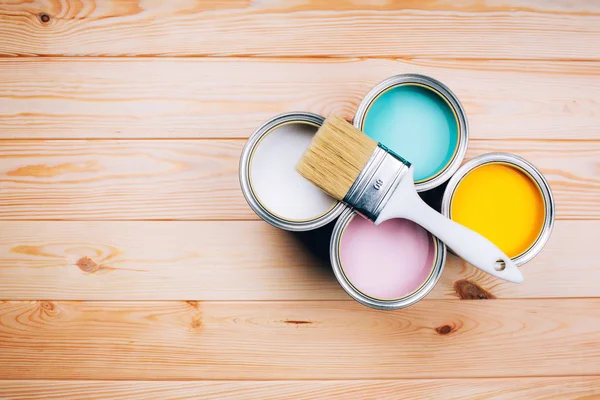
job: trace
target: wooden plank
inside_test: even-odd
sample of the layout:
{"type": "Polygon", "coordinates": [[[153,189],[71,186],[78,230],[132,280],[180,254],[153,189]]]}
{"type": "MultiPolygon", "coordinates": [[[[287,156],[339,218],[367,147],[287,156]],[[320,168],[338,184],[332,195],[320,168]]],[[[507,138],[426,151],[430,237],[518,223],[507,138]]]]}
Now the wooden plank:
{"type": "Polygon", "coordinates": [[[176,300],[250,300],[338,299],[346,298],[329,269],[328,261],[306,250],[300,240],[305,237],[278,230],[261,221],[224,222],[24,222],[0,222],[0,232],[7,232],[0,239],[0,292],[3,299],[176,300]]]}
{"type": "Polygon", "coordinates": [[[585,59],[598,58],[597,48],[590,44],[600,42],[600,8],[594,0],[571,3],[522,0],[488,3],[457,3],[450,0],[436,1],[345,1],[341,0],[322,2],[307,0],[293,1],[260,1],[240,0],[191,2],[184,0],[161,2],[147,2],[51,0],[40,2],[17,0],[2,4],[0,8],[0,55],[161,55],[191,56],[195,55],[298,56],[360,56],[468,58],[585,59]]]}
{"type": "MultiPolygon", "coordinates": [[[[328,300],[348,298],[337,283],[329,267],[328,251],[330,228],[313,233],[294,234],[278,230],[258,221],[225,222],[40,222],[0,222],[0,291],[2,299],[20,300],[328,300]]],[[[600,249],[595,243],[600,227],[600,221],[557,221],[552,237],[542,253],[522,268],[526,281],[518,285],[496,279],[472,267],[454,256],[449,257],[442,277],[428,299],[530,298],[600,297],[600,270],[594,260],[600,259],[600,249]]]]}
{"type": "Polygon", "coordinates": [[[41,142],[3,141],[0,145],[1,170],[0,195],[3,206],[0,212],[0,218],[73,219],[214,219],[257,218],[247,205],[239,189],[238,172],[239,155],[244,142],[240,141],[112,141],[49,141],[41,142]]]}
{"type": "Polygon", "coordinates": [[[369,90],[382,80],[399,73],[421,73],[439,79],[452,89],[463,103],[469,118],[471,137],[485,139],[597,139],[600,116],[597,106],[600,101],[600,62],[476,61],[353,59],[211,59],[80,59],[76,58],[10,59],[0,59],[0,138],[231,138],[245,138],[264,121],[281,112],[304,110],[327,115],[335,112],[351,120],[358,105],[369,90]]]}
{"type": "Polygon", "coordinates": [[[0,302],[0,375],[5,379],[100,379],[127,380],[214,379],[377,379],[494,377],[600,375],[599,299],[589,299],[460,301],[426,300],[410,308],[396,312],[374,311],[352,301],[308,302],[60,302],[0,302]]]}
{"type": "MultiPolygon", "coordinates": [[[[153,219],[201,220],[208,219],[258,219],[243,199],[238,182],[238,160],[244,142],[239,140],[94,140],[18,141],[0,141],[0,219],[130,220],[153,219]]],[[[506,151],[520,154],[535,164],[547,175],[557,203],[557,217],[563,219],[600,218],[600,182],[597,175],[597,161],[600,157],[600,141],[483,141],[471,140],[468,157],[491,151],[506,151]]]]}
{"type": "Polygon", "coordinates": [[[461,379],[426,379],[335,381],[177,381],[173,382],[161,381],[56,381],[50,380],[20,381],[0,381],[0,396],[7,400],[47,399],[68,400],[112,399],[141,400],[156,398],[167,400],[197,399],[202,398],[236,400],[266,398],[274,400],[312,400],[325,399],[354,400],[358,398],[418,400],[425,398],[441,398],[449,400],[483,399],[498,400],[509,398],[534,399],[550,398],[554,400],[592,399],[600,395],[600,376],[584,377],[461,379]]]}

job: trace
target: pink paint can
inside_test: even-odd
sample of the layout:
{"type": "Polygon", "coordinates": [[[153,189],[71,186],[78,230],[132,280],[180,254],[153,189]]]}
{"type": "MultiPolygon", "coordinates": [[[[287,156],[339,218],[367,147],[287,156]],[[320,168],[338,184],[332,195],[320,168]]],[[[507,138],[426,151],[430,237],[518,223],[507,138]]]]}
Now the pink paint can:
{"type": "Polygon", "coordinates": [[[440,240],[412,221],[401,219],[388,220],[378,226],[347,209],[340,217],[336,223],[331,239],[330,252],[332,266],[339,283],[350,296],[361,303],[372,308],[389,310],[407,307],[425,297],[434,287],[441,275],[446,257],[446,247],[440,240]]]}

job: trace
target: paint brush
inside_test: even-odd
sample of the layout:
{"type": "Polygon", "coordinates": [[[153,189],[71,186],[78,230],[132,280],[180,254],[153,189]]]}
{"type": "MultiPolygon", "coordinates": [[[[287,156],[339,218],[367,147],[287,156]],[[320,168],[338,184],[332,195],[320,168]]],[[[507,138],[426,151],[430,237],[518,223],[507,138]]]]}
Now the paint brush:
{"type": "Polygon", "coordinates": [[[521,273],[512,260],[495,245],[483,236],[445,217],[428,206],[418,195],[414,186],[413,169],[410,163],[363,133],[341,118],[334,116],[328,118],[320,128],[297,166],[298,172],[333,197],[348,204],[362,215],[378,224],[391,218],[402,218],[412,220],[426,229],[441,240],[458,255],[474,266],[496,277],[519,284],[524,280],[521,273]]]}

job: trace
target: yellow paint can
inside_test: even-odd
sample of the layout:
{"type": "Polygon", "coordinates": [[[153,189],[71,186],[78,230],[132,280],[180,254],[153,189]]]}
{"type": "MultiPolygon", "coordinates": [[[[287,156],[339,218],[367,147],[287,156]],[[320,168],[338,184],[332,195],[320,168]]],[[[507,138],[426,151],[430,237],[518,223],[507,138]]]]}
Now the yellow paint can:
{"type": "Polygon", "coordinates": [[[461,167],[450,181],[445,193],[442,206],[442,212],[453,220],[479,233],[490,240],[520,266],[538,254],[549,237],[554,218],[554,203],[547,181],[535,167],[525,160],[515,155],[504,153],[490,153],[473,159],[461,167]]]}

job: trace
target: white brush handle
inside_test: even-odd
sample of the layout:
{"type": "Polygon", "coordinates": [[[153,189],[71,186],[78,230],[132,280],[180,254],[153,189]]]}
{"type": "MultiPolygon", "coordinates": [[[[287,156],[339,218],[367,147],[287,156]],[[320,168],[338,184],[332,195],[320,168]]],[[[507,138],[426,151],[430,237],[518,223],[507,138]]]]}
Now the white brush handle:
{"type": "Polygon", "coordinates": [[[375,222],[377,225],[386,220],[394,218],[404,218],[415,222],[430,232],[441,240],[459,256],[477,268],[494,276],[515,283],[520,283],[524,280],[523,275],[511,259],[500,250],[497,246],[481,235],[447,218],[428,206],[418,195],[414,186],[412,166],[407,175],[402,180],[375,222]]]}

